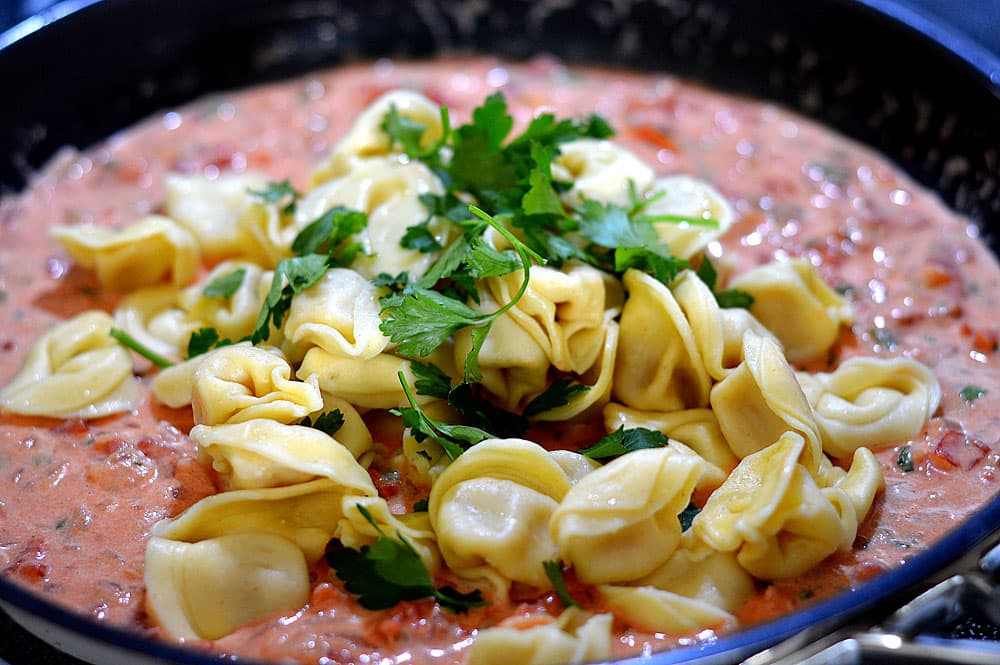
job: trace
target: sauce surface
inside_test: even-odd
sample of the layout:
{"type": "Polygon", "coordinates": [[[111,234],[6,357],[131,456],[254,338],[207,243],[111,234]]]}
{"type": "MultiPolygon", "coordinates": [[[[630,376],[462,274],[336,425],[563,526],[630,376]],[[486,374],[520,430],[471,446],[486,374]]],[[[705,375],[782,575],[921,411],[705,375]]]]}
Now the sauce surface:
{"type": "MultiPolygon", "coordinates": [[[[99,292],[92,274],[74,266],[45,229],[52,224],[91,222],[117,227],[162,207],[162,177],[169,172],[200,172],[209,177],[228,171],[257,170],[304,188],[309,172],[371,101],[390,88],[410,87],[449,107],[457,125],[493,90],[502,90],[519,125],[549,110],[562,117],[599,113],[617,130],[617,140],[662,174],[686,173],[713,183],[738,210],[735,226],[709,249],[725,273],[741,271],[779,257],[806,257],[855,305],[856,319],[827,362],[805,368],[824,371],[854,355],[909,356],[931,367],[945,395],[940,410],[918,438],[878,452],[887,482],[850,551],[837,553],[800,578],[764,585],[736,615],[744,624],[767,620],[832,593],[856,587],[927,548],[997,491],[1000,378],[996,359],[997,329],[992,319],[1000,297],[1000,271],[970,222],[957,216],[875,153],[771,104],[725,95],[663,75],[571,68],[545,58],[519,65],[483,58],[410,63],[382,61],[321,72],[288,82],[203,99],[133,127],[83,155],[70,150],[56,158],[23,195],[0,202],[0,385],[14,376],[33,340],[56,322],[88,309],[113,311],[117,298],[99,292]],[[913,471],[906,472],[896,461],[904,444],[912,451],[913,471]]],[[[197,462],[190,409],[168,410],[146,394],[135,412],[88,422],[0,415],[0,571],[94,618],[158,635],[143,611],[143,551],[152,525],[218,490],[212,472],[197,462]]],[[[526,627],[562,609],[552,595],[518,597],[462,616],[443,612],[431,601],[409,602],[384,611],[362,610],[320,564],[309,605],[293,615],[258,622],[203,647],[220,653],[315,663],[366,662],[460,662],[478,627],[498,624],[526,627]]],[[[617,654],[638,654],[715,638],[714,631],[678,637],[617,627],[617,654]]],[[[392,424],[368,423],[384,451],[398,446],[399,431],[392,424]]]]}

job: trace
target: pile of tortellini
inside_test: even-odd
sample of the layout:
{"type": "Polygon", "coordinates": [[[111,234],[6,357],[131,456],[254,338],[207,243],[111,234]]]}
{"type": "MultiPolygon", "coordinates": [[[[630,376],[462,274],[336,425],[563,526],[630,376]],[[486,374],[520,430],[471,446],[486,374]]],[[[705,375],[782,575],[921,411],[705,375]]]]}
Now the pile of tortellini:
{"type": "MultiPolygon", "coordinates": [[[[824,357],[853,317],[852,307],[800,259],[773,262],[735,276],[727,284],[753,296],[751,309],[721,309],[710,287],[688,270],[668,286],[634,269],[619,279],[582,263],[532,268],[526,295],[495,323],[479,355],[483,385],[497,405],[516,412],[562,375],[590,387],[537,417],[550,422],[602,418],[607,431],[640,427],[661,431],[671,440],[666,447],[632,451],[602,465],[574,451],[551,450],[523,439],[486,439],[451,461],[433,441],[405,434],[400,452],[379,462],[429,490],[428,511],[394,515],[365,470],[379,452],[363,414],[409,405],[396,374],[415,380],[408,361],[382,333],[377,273],[422,275],[437,256],[400,247],[403,233],[429,216],[418,196],[445,190],[431,169],[392,150],[380,124],[390,106],[441,135],[438,107],[414,92],[396,91],[373,102],[318,170],[294,213],[251,193],[268,185],[264,174],[169,175],[165,211],[116,232],[85,224],[52,230],[78,264],[93,268],[105,288],[127,292],[114,314],[88,311],[48,331],[32,348],[20,373],[0,393],[3,410],[23,414],[91,418],[134,409],[141,400],[131,354],[107,334],[114,325],[163,357],[183,360],[191,332],[210,326],[234,341],[251,332],[279,260],[292,256],[290,243],[307,224],[337,204],[368,213],[368,227],[356,236],[367,252],[350,268],[335,268],[297,297],[266,344],[237,343],[173,365],[151,378],[153,396],[173,408],[191,404],[196,425],[190,434],[221,479],[222,491],[154,527],[146,555],[147,606],[154,622],[178,637],[216,639],[249,622],[304,606],[310,595],[309,570],[333,538],[354,549],[373,542],[383,533],[404,535],[433,574],[443,567],[500,600],[514,584],[551,589],[542,562],[560,560],[596,591],[618,619],[648,632],[685,633],[726,625],[753,591],[753,581],[797,576],[852,542],[883,480],[871,448],[897,443],[917,434],[938,406],[941,389],[927,368],[907,358],[852,358],[829,374],[798,373],[790,363],[824,357]],[[299,422],[335,408],[345,417],[334,438],[299,422]],[[204,285],[237,270],[245,271],[239,288],[226,297],[205,296],[204,285]],[[704,505],[684,532],[678,518],[694,497],[704,505]],[[831,463],[830,457],[850,461],[848,472],[831,463]]],[[[679,258],[694,258],[730,226],[735,213],[710,185],[686,176],[655,177],[651,168],[612,141],[581,139],[562,145],[552,176],[574,184],[562,194],[568,206],[586,199],[628,205],[631,190],[655,199],[647,212],[713,218],[718,227],[657,221],[657,233],[679,258]]],[[[523,630],[504,625],[480,630],[468,656],[473,663],[581,662],[611,655],[612,616],[571,608],[552,623],[523,630]]],[[[518,272],[480,280],[478,309],[490,313],[511,299],[522,278],[518,272]]],[[[456,380],[472,341],[466,328],[428,358],[456,380]]],[[[458,235],[447,221],[434,218],[428,227],[442,246],[458,235]]],[[[417,395],[426,412],[442,420],[453,414],[444,401],[417,395]]]]}

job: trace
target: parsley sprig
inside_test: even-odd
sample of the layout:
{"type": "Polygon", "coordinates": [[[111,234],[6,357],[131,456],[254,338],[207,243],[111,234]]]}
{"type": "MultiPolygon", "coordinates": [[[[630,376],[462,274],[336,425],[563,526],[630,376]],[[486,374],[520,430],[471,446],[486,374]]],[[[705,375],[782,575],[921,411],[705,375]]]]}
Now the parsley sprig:
{"type": "Polygon", "coordinates": [[[419,405],[401,370],[398,377],[410,407],[390,410],[394,415],[401,416],[405,427],[410,428],[412,434],[419,443],[429,438],[439,444],[449,459],[454,460],[469,446],[494,437],[491,433],[473,426],[457,424],[449,424],[430,418],[419,405]]]}
{"type": "Polygon", "coordinates": [[[362,547],[359,551],[345,547],[335,540],[327,546],[326,561],[339,579],[345,582],[345,588],[350,592],[358,595],[358,602],[363,607],[374,610],[392,607],[400,602],[432,597],[443,607],[459,614],[486,604],[479,589],[468,593],[461,593],[449,586],[439,588],[435,586],[427,569],[414,547],[399,533],[394,539],[385,534],[368,511],[358,503],[357,508],[362,515],[381,535],[372,545],[362,547]]]}
{"type": "Polygon", "coordinates": [[[118,328],[112,327],[109,331],[109,335],[127,348],[131,349],[151,362],[156,366],[162,368],[173,366],[173,362],[161,356],[144,345],[126,332],[118,328]]]}
{"type": "Polygon", "coordinates": [[[623,455],[634,450],[665,447],[669,444],[669,440],[662,432],[641,427],[626,429],[622,425],[616,430],[603,437],[594,445],[578,451],[582,454],[593,459],[601,459],[623,455]]]}

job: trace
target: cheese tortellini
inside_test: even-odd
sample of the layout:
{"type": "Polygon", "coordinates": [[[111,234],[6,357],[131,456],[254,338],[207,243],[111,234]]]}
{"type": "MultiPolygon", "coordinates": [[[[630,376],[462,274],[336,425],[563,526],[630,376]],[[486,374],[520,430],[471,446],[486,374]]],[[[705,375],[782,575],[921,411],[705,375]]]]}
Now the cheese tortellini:
{"type": "Polygon", "coordinates": [[[172,284],[178,287],[187,284],[195,277],[200,259],[200,253],[196,239],[190,232],[168,217],[150,215],[118,231],[91,224],[68,226],[53,226],[51,234],[61,242],[75,262],[83,267],[95,269],[101,287],[115,291],[128,291],[139,287],[157,284],[169,276],[172,284]]]}
{"type": "Polygon", "coordinates": [[[525,665],[580,665],[584,663],[600,661],[610,658],[612,653],[611,634],[613,616],[609,614],[589,615],[574,608],[569,608],[554,622],[523,629],[505,626],[493,627],[481,631],[469,650],[468,665],[504,665],[508,663],[517,663],[525,665]]]}
{"type": "Polygon", "coordinates": [[[12,413],[59,418],[96,418],[133,409],[140,401],[138,384],[134,376],[130,353],[108,334],[115,323],[108,314],[100,311],[88,311],[54,327],[43,335],[32,345],[21,369],[0,392],[0,409],[12,413]]]}

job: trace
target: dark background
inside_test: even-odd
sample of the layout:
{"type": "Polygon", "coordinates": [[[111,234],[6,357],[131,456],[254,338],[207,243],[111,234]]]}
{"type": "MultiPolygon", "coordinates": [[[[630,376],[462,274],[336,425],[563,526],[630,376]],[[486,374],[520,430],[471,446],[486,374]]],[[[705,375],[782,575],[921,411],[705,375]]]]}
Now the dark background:
{"type": "MultiPolygon", "coordinates": [[[[969,37],[1000,57],[1000,0],[895,0],[898,4],[910,7],[962,35],[969,37]]],[[[12,665],[78,665],[80,661],[64,656],[31,637],[15,626],[4,614],[0,611],[0,665],[6,661],[12,665]]],[[[52,0],[0,0],[0,33],[27,17],[54,4],[52,0]]]]}

